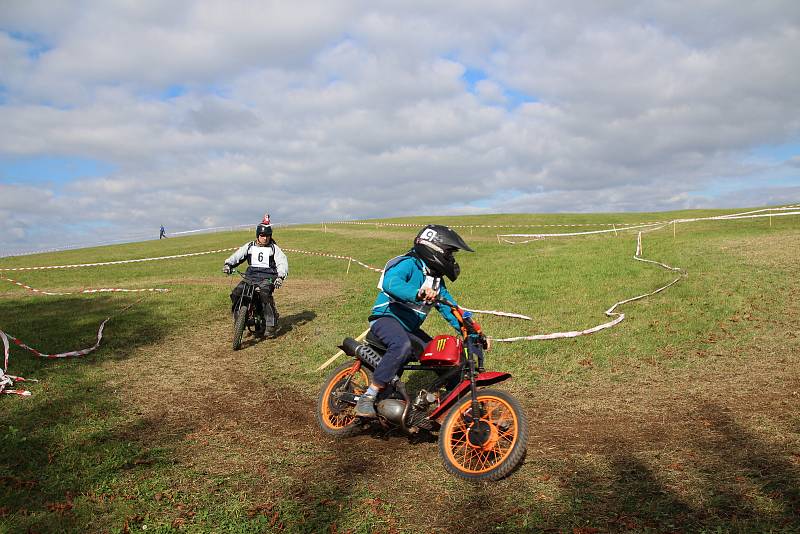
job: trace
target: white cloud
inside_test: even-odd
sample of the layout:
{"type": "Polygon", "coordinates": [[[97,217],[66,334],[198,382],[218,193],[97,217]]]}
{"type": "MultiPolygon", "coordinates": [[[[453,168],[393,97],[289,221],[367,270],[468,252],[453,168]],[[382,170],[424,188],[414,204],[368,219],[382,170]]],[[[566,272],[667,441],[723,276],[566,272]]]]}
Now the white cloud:
{"type": "Polygon", "coordinates": [[[632,7],[614,2],[515,1],[407,2],[379,7],[370,2],[112,2],[86,1],[68,8],[48,2],[11,0],[0,13],[0,124],[0,162],[55,156],[102,161],[111,171],[101,177],[48,181],[46,188],[0,173],[2,244],[45,246],[47,237],[32,234],[37,216],[68,222],[83,239],[96,227],[153,229],[164,223],[172,230],[246,222],[269,210],[278,222],[447,212],[649,210],[794,201],[797,162],[789,158],[778,180],[773,169],[751,163],[755,147],[800,144],[800,72],[794,66],[800,54],[800,4],[788,1],[724,6],[713,0],[685,3],[658,1],[632,7]],[[764,187],[731,189],[729,178],[760,180],[764,187]],[[463,77],[469,69],[479,69],[488,76],[471,87],[463,77]],[[513,100],[517,92],[536,101],[513,100]],[[41,199],[32,205],[22,193],[41,199]]]}

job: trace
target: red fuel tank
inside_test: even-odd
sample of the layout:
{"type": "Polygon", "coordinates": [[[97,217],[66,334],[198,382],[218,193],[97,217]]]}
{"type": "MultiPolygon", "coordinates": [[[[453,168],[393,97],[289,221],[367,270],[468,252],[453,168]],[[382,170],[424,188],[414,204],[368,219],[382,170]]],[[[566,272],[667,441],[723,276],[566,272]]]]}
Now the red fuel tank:
{"type": "Polygon", "coordinates": [[[462,353],[463,344],[461,339],[448,335],[439,335],[427,344],[419,358],[420,363],[424,365],[439,366],[452,366],[459,365],[462,353]]]}

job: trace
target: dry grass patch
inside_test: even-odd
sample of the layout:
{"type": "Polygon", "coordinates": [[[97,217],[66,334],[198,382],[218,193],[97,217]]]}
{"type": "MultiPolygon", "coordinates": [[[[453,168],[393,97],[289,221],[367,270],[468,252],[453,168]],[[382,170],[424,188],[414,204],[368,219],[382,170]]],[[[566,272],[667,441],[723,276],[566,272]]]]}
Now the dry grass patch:
{"type": "Polygon", "coordinates": [[[787,254],[786,251],[800,250],[800,234],[796,233],[779,234],[769,234],[750,237],[738,237],[734,239],[723,239],[718,241],[720,250],[733,255],[739,256],[749,264],[783,269],[800,274],[800,257],[796,254],[787,254]]]}

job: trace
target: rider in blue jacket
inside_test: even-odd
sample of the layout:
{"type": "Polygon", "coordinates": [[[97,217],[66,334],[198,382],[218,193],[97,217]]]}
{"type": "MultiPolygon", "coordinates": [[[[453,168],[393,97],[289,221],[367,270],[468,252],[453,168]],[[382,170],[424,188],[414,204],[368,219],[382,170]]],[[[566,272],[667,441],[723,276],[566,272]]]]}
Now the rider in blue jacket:
{"type": "Polygon", "coordinates": [[[379,292],[369,317],[371,334],[378,338],[387,348],[373,375],[373,380],[366,392],[359,397],[354,413],[361,417],[376,417],[374,405],[377,395],[394,377],[409,357],[413,357],[414,346],[422,347],[432,339],[422,330],[421,326],[431,309],[435,307],[458,332],[460,327],[449,307],[434,303],[438,297],[455,304],[455,300],[446,288],[443,277],[455,281],[461,271],[453,255],[458,250],[473,251],[455,231],[443,225],[428,225],[419,232],[414,241],[413,247],[404,255],[394,258],[387,263],[378,284],[379,292]]]}

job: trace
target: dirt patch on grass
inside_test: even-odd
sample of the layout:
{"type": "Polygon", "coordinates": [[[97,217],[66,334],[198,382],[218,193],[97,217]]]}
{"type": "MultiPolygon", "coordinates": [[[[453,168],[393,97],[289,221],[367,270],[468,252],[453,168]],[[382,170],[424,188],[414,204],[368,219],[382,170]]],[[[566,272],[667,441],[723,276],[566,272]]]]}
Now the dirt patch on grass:
{"type": "Polygon", "coordinates": [[[265,360],[272,360],[270,369],[281,370],[282,346],[305,342],[314,335],[313,314],[306,309],[341,292],[341,286],[335,282],[304,279],[288,280],[278,296],[282,315],[278,339],[259,339],[246,334],[241,351],[231,349],[231,327],[226,310],[222,310],[219,318],[196,329],[173,334],[161,341],[157,353],[151,346],[139,350],[125,360],[107,364],[113,377],[110,386],[116,389],[131,412],[141,419],[147,428],[145,439],[154,443],[167,438],[178,443],[184,460],[209,472],[223,472],[248,468],[287,450],[283,444],[290,443],[290,448],[323,439],[316,430],[313,412],[315,391],[298,391],[279,374],[272,376],[264,369],[265,360]]]}

